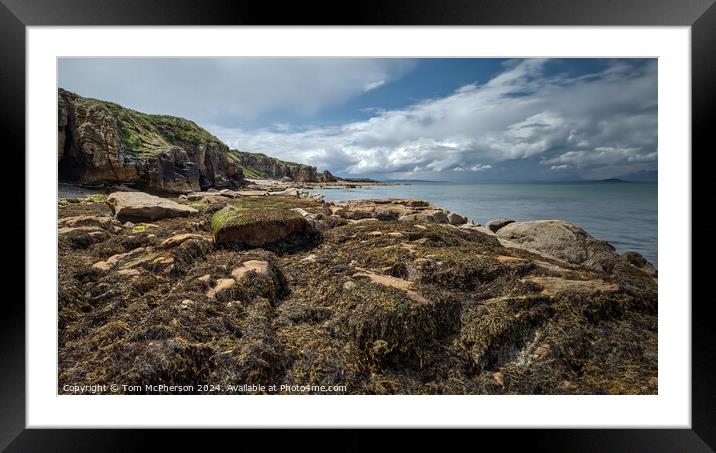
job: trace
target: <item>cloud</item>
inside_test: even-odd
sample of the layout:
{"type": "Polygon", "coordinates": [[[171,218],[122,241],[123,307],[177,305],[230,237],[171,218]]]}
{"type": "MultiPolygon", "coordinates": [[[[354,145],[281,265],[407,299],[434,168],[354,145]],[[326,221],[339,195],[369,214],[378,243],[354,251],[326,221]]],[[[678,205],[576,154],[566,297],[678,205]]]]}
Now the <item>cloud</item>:
{"type": "Polygon", "coordinates": [[[488,170],[492,168],[492,166],[490,165],[475,164],[475,165],[469,167],[459,166],[453,168],[453,171],[460,172],[467,171],[478,172],[488,170]]]}
{"type": "Polygon", "coordinates": [[[554,158],[543,161],[544,164],[561,164],[560,167],[573,167],[580,168],[601,165],[610,165],[645,162],[652,162],[656,160],[658,152],[645,150],[639,147],[622,148],[610,147],[598,147],[591,150],[569,151],[554,158]]]}
{"type": "Polygon", "coordinates": [[[59,86],[85,96],[113,101],[142,112],[168,114],[190,118],[200,123],[209,123],[226,126],[240,124],[276,112],[305,117],[338,105],[367,91],[371,91],[399,78],[415,67],[415,61],[400,59],[338,58],[60,58],[59,63],[59,86]]]}
{"type": "Polygon", "coordinates": [[[363,91],[366,92],[371,91],[380,87],[384,85],[387,82],[384,80],[378,80],[376,81],[367,83],[365,86],[363,91]]]}
{"type": "Polygon", "coordinates": [[[308,162],[336,173],[350,175],[424,175],[450,171],[453,176],[494,172],[496,163],[522,161],[535,163],[527,171],[533,172],[559,170],[566,176],[586,177],[590,175],[620,176],[609,172],[628,170],[654,169],[657,158],[657,69],[655,61],[613,61],[605,70],[576,77],[548,71],[549,60],[530,59],[509,61],[503,71],[482,85],[471,84],[460,87],[448,96],[423,100],[399,109],[375,111],[369,119],[332,126],[305,127],[292,131],[269,128],[255,130],[209,125],[209,129],[232,146],[245,150],[262,152],[289,160],[308,162]]]}

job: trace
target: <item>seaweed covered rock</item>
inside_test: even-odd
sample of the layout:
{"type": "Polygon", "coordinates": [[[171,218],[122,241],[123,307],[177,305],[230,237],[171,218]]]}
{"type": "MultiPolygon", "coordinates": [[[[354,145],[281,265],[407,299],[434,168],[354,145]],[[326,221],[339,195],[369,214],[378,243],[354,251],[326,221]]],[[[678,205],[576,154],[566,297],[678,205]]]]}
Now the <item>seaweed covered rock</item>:
{"type": "Polygon", "coordinates": [[[651,276],[656,276],[657,272],[653,265],[649,263],[647,259],[637,252],[633,251],[625,251],[621,256],[630,264],[642,270],[646,273],[651,276]]]}
{"type": "Polygon", "coordinates": [[[78,216],[74,216],[62,218],[58,222],[58,227],[64,228],[90,227],[109,231],[110,232],[118,232],[119,228],[114,220],[110,217],[86,215],[82,215],[78,216]]]}
{"type": "Polygon", "coordinates": [[[447,219],[449,224],[454,225],[462,225],[467,223],[468,219],[465,217],[460,215],[453,212],[449,212],[447,215],[447,219]]]}
{"type": "MultiPolygon", "coordinates": [[[[486,230],[420,221],[400,222],[391,212],[436,210],[434,206],[415,200],[377,200],[349,205],[369,210],[370,218],[356,221],[341,217],[341,207],[294,195],[227,197],[208,190],[205,197],[191,203],[203,208],[190,217],[169,217],[119,228],[105,202],[71,203],[60,207],[58,230],[75,230],[61,235],[59,246],[59,387],[78,382],[120,382],[133,385],[158,384],[212,383],[228,394],[237,383],[343,386],[339,393],[358,394],[655,394],[658,389],[658,282],[637,255],[615,256],[611,273],[604,272],[591,241],[567,226],[535,241],[550,253],[534,249],[526,234],[507,241],[499,234],[486,230]],[[575,244],[587,245],[586,259],[577,264],[566,261],[575,244]],[[220,201],[203,206],[205,198],[220,201]]],[[[329,393],[315,388],[280,393],[329,393]]]]}
{"type": "Polygon", "coordinates": [[[461,331],[459,340],[469,352],[473,366],[480,370],[491,370],[496,371],[516,360],[520,359],[521,354],[534,338],[538,328],[550,318],[554,312],[553,302],[548,298],[529,296],[504,296],[488,300],[480,304],[468,305],[462,313],[461,321],[464,327],[461,331]]]}
{"type": "Polygon", "coordinates": [[[338,310],[350,337],[371,359],[380,363],[386,360],[397,363],[404,363],[420,359],[421,351],[435,341],[457,331],[459,325],[460,301],[453,299],[445,299],[431,300],[421,294],[412,283],[398,278],[364,271],[352,275],[352,285],[344,284],[342,294],[337,303],[338,310]]]}
{"type": "Polygon", "coordinates": [[[569,222],[558,220],[536,220],[525,222],[514,222],[500,228],[496,233],[498,238],[542,255],[564,261],[571,264],[583,266],[589,269],[607,272],[611,272],[619,256],[613,246],[605,241],[596,239],[576,225],[569,222]]]}
{"type": "Polygon", "coordinates": [[[305,218],[296,212],[285,209],[243,210],[230,205],[212,215],[211,226],[215,242],[222,245],[231,244],[247,247],[259,247],[284,240],[293,236],[311,236],[314,231],[305,218]]]}
{"type": "Polygon", "coordinates": [[[181,217],[187,217],[198,213],[198,210],[190,206],[184,205],[172,200],[151,195],[141,192],[116,192],[109,195],[107,202],[112,209],[116,217],[121,221],[132,221],[155,220],[166,218],[181,217]]]}
{"type": "Polygon", "coordinates": [[[113,234],[118,233],[121,229],[119,222],[108,216],[90,215],[78,215],[76,216],[69,216],[59,219],[58,224],[58,238],[61,244],[65,244],[72,249],[83,249],[104,241],[110,238],[113,234]]]}

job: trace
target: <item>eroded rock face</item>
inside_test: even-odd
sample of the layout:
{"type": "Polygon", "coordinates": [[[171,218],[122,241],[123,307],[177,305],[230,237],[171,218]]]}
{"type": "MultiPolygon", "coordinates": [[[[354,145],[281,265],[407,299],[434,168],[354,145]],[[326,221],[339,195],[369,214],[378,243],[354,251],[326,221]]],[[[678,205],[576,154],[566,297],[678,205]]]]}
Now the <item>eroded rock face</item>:
{"type": "Polygon", "coordinates": [[[262,176],[274,179],[281,179],[286,178],[290,181],[299,182],[311,182],[318,181],[317,168],[312,166],[291,162],[287,162],[258,153],[250,153],[238,151],[232,151],[241,164],[256,170],[262,174],[262,176]]]}
{"type": "Polygon", "coordinates": [[[108,196],[107,201],[115,215],[121,222],[128,221],[157,220],[159,219],[177,217],[185,217],[197,214],[198,210],[189,206],[178,203],[172,200],[166,199],[140,192],[115,192],[108,196]]]}
{"type": "Polygon", "coordinates": [[[214,234],[214,241],[218,244],[234,244],[249,247],[259,247],[269,244],[279,242],[296,235],[305,236],[313,235],[314,231],[310,224],[298,213],[290,210],[276,209],[268,209],[264,211],[257,211],[243,212],[231,206],[228,206],[212,215],[212,230],[214,234]]]}
{"type": "Polygon", "coordinates": [[[323,170],[325,171],[323,173],[319,179],[323,182],[334,182],[338,181],[338,178],[332,174],[327,170],[323,170]]]}
{"type": "Polygon", "coordinates": [[[558,220],[538,220],[526,222],[517,222],[511,223],[499,229],[496,234],[499,239],[508,241],[512,244],[542,255],[594,270],[611,272],[619,257],[614,248],[608,242],[596,239],[579,227],[569,222],[558,220]]]}
{"type": "Polygon", "coordinates": [[[81,182],[133,183],[140,187],[175,193],[194,191],[209,187],[240,187],[244,182],[242,170],[226,145],[191,121],[160,115],[148,115],[133,111],[114,104],[81,97],[60,88],[58,96],[58,160],[60,179],[81,182]]]}

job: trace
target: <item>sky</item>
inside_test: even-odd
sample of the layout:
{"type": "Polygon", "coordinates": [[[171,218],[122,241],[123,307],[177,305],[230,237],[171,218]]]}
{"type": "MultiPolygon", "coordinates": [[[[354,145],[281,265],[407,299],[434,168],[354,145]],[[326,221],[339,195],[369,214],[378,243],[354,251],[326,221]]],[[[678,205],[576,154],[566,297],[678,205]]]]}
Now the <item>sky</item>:
{"type": "Polygon", "coordinates": [[[285,160],[310,164],[344,177],[371,177],[379,179],[419,179],[462,182],[591,180],[611,178],[650,179],[657,177],[657,59],[471,59],[255,58],[226,57],[222,58],[63,58],[58,61],[58,85],[83,96],[112,101],[141,112],[174,115],[191,119],[235,149],[263,153],[285,160]]]}

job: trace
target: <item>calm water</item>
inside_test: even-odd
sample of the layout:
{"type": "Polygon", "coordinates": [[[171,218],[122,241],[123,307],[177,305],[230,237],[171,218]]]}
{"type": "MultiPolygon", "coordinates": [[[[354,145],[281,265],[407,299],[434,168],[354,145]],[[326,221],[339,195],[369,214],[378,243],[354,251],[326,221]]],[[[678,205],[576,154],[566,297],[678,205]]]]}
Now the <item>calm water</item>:
{"type": "Polygon", "coordinates": [[[657,238],[657,183],[578,183],[490,184],[412,183],[408,185],[368,187],[344,190],[330,189],[315,190],[325,195],[326,201],[342,201],[352,199],[387,198],[411,198],[429,201],[438,206],[443,207],[483,224],[492,219],[506,217],[520,221],[543,219],[563,219],[579,225],[595,237],[609,241],[619,252],[634,250],[640,253],[657,267],[658,261],[657,238]]]}

